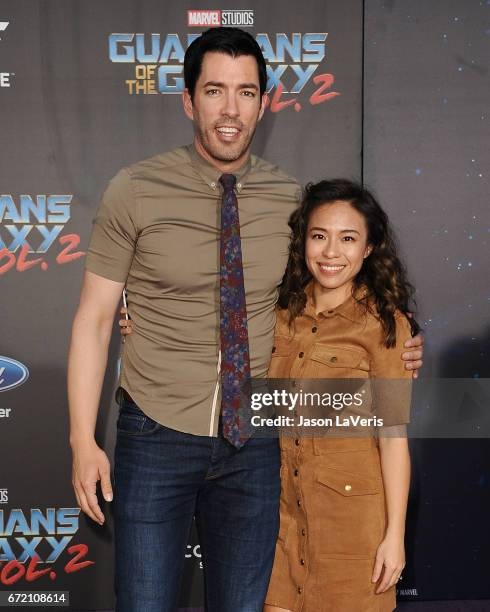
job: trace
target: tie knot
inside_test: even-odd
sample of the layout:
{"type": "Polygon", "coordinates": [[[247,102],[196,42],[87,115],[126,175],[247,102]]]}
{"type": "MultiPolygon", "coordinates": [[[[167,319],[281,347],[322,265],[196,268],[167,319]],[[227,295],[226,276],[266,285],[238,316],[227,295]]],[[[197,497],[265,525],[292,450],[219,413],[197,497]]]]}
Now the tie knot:
{"type": "Polygon", "coordinates": [[[227,192],[231,191],[235,188],[236,182],[236,176],[232,174],[222,174],[219,180],[223,187],[225,192],[227,192]]]}

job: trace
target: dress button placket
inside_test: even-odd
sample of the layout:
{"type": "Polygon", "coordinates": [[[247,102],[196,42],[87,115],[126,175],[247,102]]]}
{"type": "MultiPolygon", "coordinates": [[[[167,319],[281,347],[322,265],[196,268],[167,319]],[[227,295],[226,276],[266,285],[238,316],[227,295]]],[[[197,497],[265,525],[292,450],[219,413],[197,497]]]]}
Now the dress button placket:
{"type": "MultiPolygon", "coordinates": [[[[303,503],[301,470],[300,469],[302,462],[304,450],[303,438],[297,438],[295,441],[295,463],[293,467],[293,473],[295,477],[293,480],[296,499],[297,520],[298,528],[305,532],[306,517],[303,503]]],[[[299,578],[297,586],[298,597],[302,608],[304,600],[304,590],[307,575],[306,554],[306,539],[302,536],[300,540],[298,562],[298,574],[299,578]]]]}
{"type": "MultiPolygon", "coordinates": [[[[306,515],[302,490],[302,475],[305,472],[301,469],[305,447],[303,434],[300,430],[299,437],[294,440],[294,450],[295,462],[292,467],[294,476],[293,481],[294,493],[296,497],[296,509],[297,525],[299,541],[298,554],[296,562],[297,566],[297,602],[298,608],[305,612],[304,608],[305,586],[308,574],[307,538],[306,523],[306,515]]],[[[290,373],[291,377],[299,378],[303,377],[308,365],[308,360],[307,356],[311,347],[314,344],[317,328],[310,336],[310,341],[304,349],[305,350],[297,352],[294,361],[294,365],[290,373]]],[[[312,325],[316,325],[316,320],[312,325]]]]}

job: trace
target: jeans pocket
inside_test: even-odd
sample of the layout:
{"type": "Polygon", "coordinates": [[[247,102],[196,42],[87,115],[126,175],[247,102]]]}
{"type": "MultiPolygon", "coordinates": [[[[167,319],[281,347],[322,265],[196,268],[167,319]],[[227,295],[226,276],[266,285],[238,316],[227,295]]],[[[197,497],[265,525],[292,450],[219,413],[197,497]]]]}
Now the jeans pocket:
{"type": "Polygon", "coordinates": [[[123,434],[137,436],[149,435],[160,429],[161,425],[148,416],[133,402],[124,399],[121,403],[116,427],[118,432],[123,434]]]}

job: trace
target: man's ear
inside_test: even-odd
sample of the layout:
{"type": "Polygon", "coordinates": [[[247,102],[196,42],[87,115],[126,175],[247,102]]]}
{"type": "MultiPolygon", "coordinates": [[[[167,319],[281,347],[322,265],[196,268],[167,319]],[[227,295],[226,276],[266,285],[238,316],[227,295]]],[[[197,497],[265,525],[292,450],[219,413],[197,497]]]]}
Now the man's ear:
{"type": "Polygon", "coordinates": [[[262,96],[261,101],[261,105],[259,110],[258,121],[260,121],[265,111],[266,106],[267,94],[264,93],[262,96]]]}
{"type": "Polygon", "coordinates": [[[193,108],[193,104],[191,96],[187,88],[185,88],[182,95],[182,99],[184,111],[186,115],[190,120],[194,120],[193,108]]]}

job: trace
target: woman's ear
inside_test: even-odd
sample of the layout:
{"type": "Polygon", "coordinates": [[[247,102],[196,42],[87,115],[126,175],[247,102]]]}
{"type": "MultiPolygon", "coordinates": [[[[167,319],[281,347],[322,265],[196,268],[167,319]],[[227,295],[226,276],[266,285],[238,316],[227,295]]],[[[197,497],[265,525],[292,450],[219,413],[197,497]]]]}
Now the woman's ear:
{"type": "Polygon", "coordinates": [[[371,253],[373,249],[373,246],[371,245],[367,245],[364,255],[364,259],[368,257],[371,253]]]}

